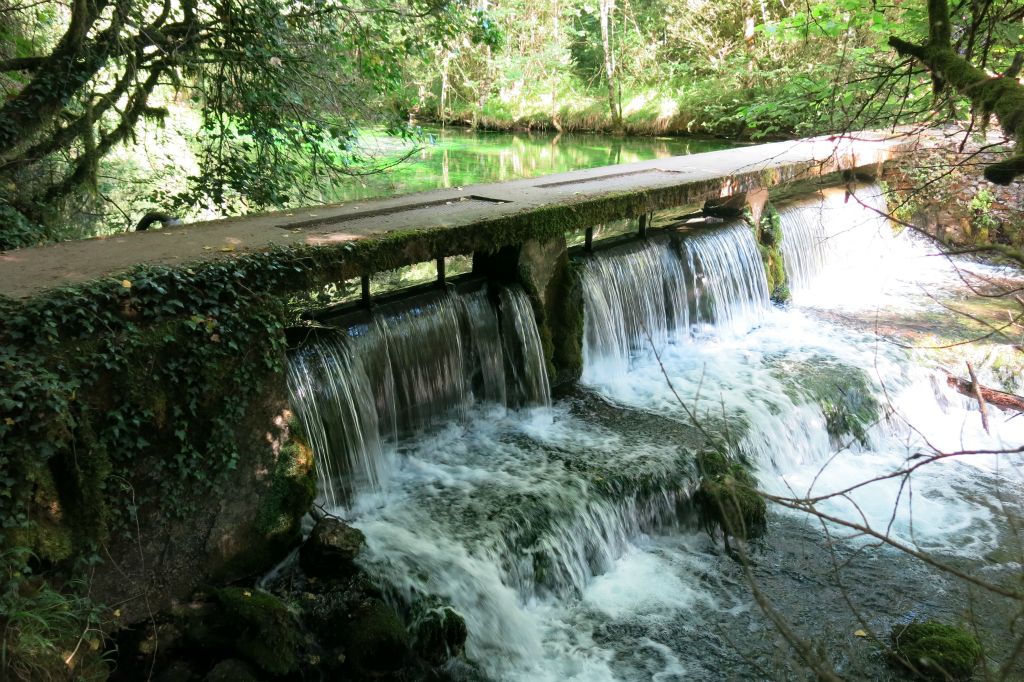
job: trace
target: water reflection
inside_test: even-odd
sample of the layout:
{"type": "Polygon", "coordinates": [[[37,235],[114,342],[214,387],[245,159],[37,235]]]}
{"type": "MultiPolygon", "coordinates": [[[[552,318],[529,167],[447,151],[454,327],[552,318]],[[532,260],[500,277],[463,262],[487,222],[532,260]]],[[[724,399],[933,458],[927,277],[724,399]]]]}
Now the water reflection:
{"type": "MultiPolygon", "coordinates": [[[[323,202],[344,202],[480,183],[506,181],[580,169],[725,149],[736,145],[728,141],[685,138],[620,137],[594,134],[515,133],[481,132],[458,128],[425,129],[420,150],[383,173],[351,179],[325,194],[323,202]]],[[[362,147],[385,163],[409,153],[412,144],[391,136],[369,133],[362,137],[362,147]]]]}

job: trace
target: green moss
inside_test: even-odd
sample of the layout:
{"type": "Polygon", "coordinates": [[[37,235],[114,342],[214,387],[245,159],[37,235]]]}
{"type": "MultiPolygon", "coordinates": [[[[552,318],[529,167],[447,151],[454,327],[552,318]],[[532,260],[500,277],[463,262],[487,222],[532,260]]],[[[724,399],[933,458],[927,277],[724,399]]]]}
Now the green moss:
{"type": "Polygon", "coordinates": [[[316,482],[313,453],[298,431],[298,423],[293,420],[289,425],[288,440],[280,449],[267,492],[261,498],[247,547],[219,571],[218,575],[225,576],[247,575],[265,570],[283,557],[300,540],[302,518],[308,513],[316,495],[316,482]]]}
{"type": "Polygon", "coordinates": [[[868,430],[881,416],[881,407],[873,394],[870,378],[862,369],[846,365],[828,357],[816,356],[794,360],[781,356],[771,356],[765,358],[773,376],[783,383],[784,390],[791,400],[798,403],[809,400],[819,405],[826,420],[826,428],[834,444],[838,446],[846,445],[845,441],[851,437],[865,447],[869,445],[868,430]]]}
{"type": "Polygon", "coordinates": [[[399,616],[390,606],[378,599],[366,599],[352,609],[349,621],[342,634],[342,640],[345,650],[346,666],[355,678],[384,677],[402,667],[408,661],[410,650],[409,636],[399,616]]]}
{"type": "Polygon", "coordinates": [[[64,510],[52,475],[48,466],[41,466],[32,471],[32,478],[26,483],[34,488],[31,499],[29,512],[34,523],[11,530],[11,544],[31,551],[36,557],[52,564],[68,558],[72,553],[72,535],[70,525],[64,522],[64,510]]]}
{"type": "Polygon", "coordinates": [[[264,499],[256,519],[256,530],[268,538],[279,538],[283,541],[288,542],[297,537],[302,516],[308,512],[316,494],[316,479],[313,468],[314,461],[313,454],[309,446],[302,442],[292,433],[290,441],[282,447],[276,466],[270,492],[264,499]]]}
{"type": "Polygon", "coordinates": [[[722,531],[727,543],[730,536],[739,539],[749,539],[759,536],[766,528],[767,508],[765,500],[756,490],[756,481],[746,465],[716,450],[698,453],[698,466],[701,477],[701,482],[693,500],[709,533],[718,529],[722,531]]]}
{"type": "Polygon", "coordinates": [[[253,589],[231,588],[216,589],[211,595],[216,609],[204,615],[202,622],[194,622],[189,635],[196,643],[209,648],[232,650],[265,672],[274,675],[285,675],[297,670],[299,649],[303,640],[296,618],[280,600],[269,594],[253,589]]]}
{"type": "Polygon", "coordinates": [[[969,680],[982,655],[982,647],[974,635],[962,628],[930,620],[896,626],[891,633],[893,648],[890,659],[896,664],[912,672],[915,678],[929,680],[969,680]]]}
{"type": "Polygon", "coordinates": [[[763,209],[760,221],[755,227],[755,236],[764,266],[767,279],[767,287],[772,300],[778,303],[788,302],[790,296],[781,245],[783,234],[781,226],[781,218],[772,204],[766,203],[763,209]]]}

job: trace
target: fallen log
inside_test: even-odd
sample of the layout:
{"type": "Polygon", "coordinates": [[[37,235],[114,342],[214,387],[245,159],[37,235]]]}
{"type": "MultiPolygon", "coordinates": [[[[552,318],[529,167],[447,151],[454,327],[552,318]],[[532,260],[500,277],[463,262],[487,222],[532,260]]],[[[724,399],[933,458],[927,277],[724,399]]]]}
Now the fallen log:
{"type": "Polygon", "coordinates": [[[964,395],[976,399],[979,394],[985,403],[1004,409],[1024,412],[1024,397],[992,389],[978,384],[976,388],[974,382],[965,380],[948,373],[947,380],[949,385],[964,395]]]}

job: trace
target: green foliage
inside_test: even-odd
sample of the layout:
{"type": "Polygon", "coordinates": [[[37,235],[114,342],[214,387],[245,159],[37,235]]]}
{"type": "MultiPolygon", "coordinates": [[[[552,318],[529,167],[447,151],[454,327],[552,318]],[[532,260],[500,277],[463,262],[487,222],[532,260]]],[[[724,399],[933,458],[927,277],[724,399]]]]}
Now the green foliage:
{"type": "Polygon", "coordinates": [[[987,189],[983,188],[977,192],[970,202],[969,207],[971,214],[972,236],[978,243],[988,243],[999,225],[998,221],[991,212],[995,196],[987,189]]]}
{"type": "Polygon", "coordinates": [[[475,32],[482,44],[500,44],[500,33],[485,13],[470,14],[462,3],[412,0],[399,9],[382,0],[283,2],[279,0],[229,0],[209,9],[191,3],[169,3],[159,12],[142,0],[123,0],[112,13],[104,3],[75,5],[75,12],[51,12],[45,16],[32,4],[21,7],[0,3],[5,29],[0,35],[0,186],[18,186],[7,202],[28,222],[46,225],[29,240],[11,225],[0,244],[14,245],[49,237],[67,215],[76,216],[88,227],[87,214],[111,208],[103,180],[116,165],[104,163],[123,144],[136,145],[139,134],[150,135],[161,125],[184,123],[173,111],[189,106],[198,115],[198,128],[174,131],[192,148],[183,165],[169,170],[188,179],[183,187],[158,182],[168,169],[159,169],[149,177],[154,186],[134,193],[167,208],[235,213],[317,200],[325,190],[352,172],[373,172],[353,133],[359,125],[382,123],[395,133],[408,135],[405,124],[409,105],[398,96],[406,82],[404,67],[407,58],[463,32],[475,32]]]}
{"type": "Polygon", "coordinates": [[[0,301],[6,324],[0,334],[0,361],[9,380],[0,391],[0,436],[6,445],[0,454],[0,514],[5,531],[38,526],[34,488],[24,482],[42,481],[52,472],[65,517],[75,529],[76,550],[85,550],[113,530],[128,531],[137,507],[156,498],[169,515],[185,513],[193,500],[215,488],[222,475],[237,465],[235,430],[266,374],[282,371],[284,344],[284,307],[271,293],[285,277],[297,275],[296,266],[286,266],[267,256],[205,264],[194,270],[139,267],[120,279],[103,279],[22,302],[0,301]],[[139,462],[155,463],[140,471],[139,462]]]}
{"type": "Polygon", "coordinates": [[[0,251],[29,246],[39,242],[42,235],[47,234],[43,227],[28,220],[23,213],[9,204],[6,198],[0,193],[0,251]]]}
{"type": "Polygon", "coordinates": [[[974,635],[962,628],[929,620],[894,627],[891,634],[893,649],[890,657],[893,662],[911,671],[916,679],[945,681],[950,680],[967,680],[971,678],[974,670],[983,655],[982,647],[974,635]]]}
{"type": "MultiPolygon", "coordinates": [[[[920,6],[878,7],[849,0],[830,0],[807,7],[766,2],[755,12],[740,3],[687,3],[674,0],[654,0],[619,6],[612,17],[611,50],[618,67],[614,85],[627,132],[650,134],[696,132],[757,138],[812,134],[914,121],[930,108],[928,79],[908,75],[884,40],[898,27],[901,31],[927,29],[920,6]]],[[[614,124],[608,105],[607,80],[597,4],[574,2],[551,6],[518,0],[497,13],[507,39],[501,51],[459,50],[449,70],[466,80],[450,84],[449,103],[453,117],[488,127],[553,127],[562,130],[610,130],[614,124]]],[[[421,84],[434,90],[423,102],[425,107],[437,93],[436,64],[411,69],[421,84]]]]}
{"type": "Polygon", "coordinates": [[[84,682],[106,679],[108,671],[97,652],[102,646],[101,609],[86,598],[76,594],[75,584],[66,590],[56,589],[41,577],[32,575],[27,566],[29,561],[23,550],[6,549],[0,552],[0,571],[4,582],[0,594],[0,678],[16,680],[65,680],[71,677],[84,682]]]}

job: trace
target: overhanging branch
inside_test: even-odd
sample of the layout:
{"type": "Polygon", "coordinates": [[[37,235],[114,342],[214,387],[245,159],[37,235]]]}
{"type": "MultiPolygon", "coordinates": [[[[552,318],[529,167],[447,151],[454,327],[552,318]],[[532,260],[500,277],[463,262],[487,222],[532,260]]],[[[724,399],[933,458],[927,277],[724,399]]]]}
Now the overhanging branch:
{"type": "Polygon", "coordinates": [[[36,56],[31,57],[26,57],[14,58],[0,61],[0,72],[33,71],[40,67],[46,61],[47,57],[36,56]]]}
{"type": "MultiPolygon", "coordinates": [[[[969,99],[973,107],[985,117],[995,114],[1005,133],[1016,140],[1018,152],[1015,156],[987,167],[984,174],[990,182],[1006,185],[1024,173],[1024,107],[1024,87],[1013,78],[991,77],[983,70],[975,66],[955,52],[948,42],[930,42],[924,45],[919,45],[891,36],[888,44],[900,54],[917,59],[938,79],[952,87],[963,96],[969,99]]],[[[930,0],[929,10],[941,0],[930,0]]]]}

